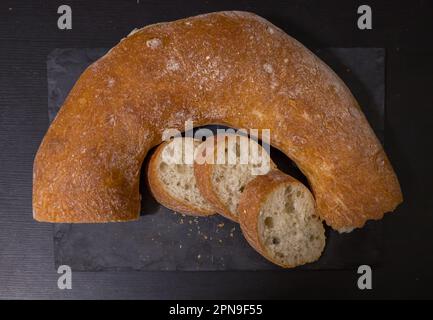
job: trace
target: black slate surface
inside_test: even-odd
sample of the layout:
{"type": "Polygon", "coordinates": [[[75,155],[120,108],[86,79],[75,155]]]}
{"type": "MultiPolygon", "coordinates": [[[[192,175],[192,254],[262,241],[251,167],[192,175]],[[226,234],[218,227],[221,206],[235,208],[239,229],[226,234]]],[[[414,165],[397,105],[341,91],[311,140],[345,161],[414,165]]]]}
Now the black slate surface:
{"type": "MultiPolygon", "coordinates": [[[[71,266],[74,271],[135,270],[259,270],[278,269],[252,250],[243,238],[238,225],[219,216],[200,218],[187,217],[173,212],[156,203],[149,195],[144,182],[145,178],[142,173],[141,192],[143,196],[141,219],[136,222],[104,224],[58,224],[54,226],[54,253],[56,266],[64,264],[71,266]]],[[[383,142],[384,130],[384,66],[385,50],[380,48],[331,48],[316,50],[316,54],[332,67],[335,72],[343,79],[358,100],[377,135],[383,142]]],[[[383,238],[381,224],[367,223],[366,228],[342,235],[327,229],[327,244],[324,254],[318,262],[299,268],[302,269],[347,269],[363,264],[375,265],[380,264],[383,238]]],[[[47,61],[48,91],[48,110],[50,121],[52,121],[71,88],[83,70],[108,50],[103,48],[95,49],[55,49],[49,55],[47,61]]],[[[305,181],[303,177],[289,159],[273,148],[271,154],[277,164],[285,171],[305,181]]]]}

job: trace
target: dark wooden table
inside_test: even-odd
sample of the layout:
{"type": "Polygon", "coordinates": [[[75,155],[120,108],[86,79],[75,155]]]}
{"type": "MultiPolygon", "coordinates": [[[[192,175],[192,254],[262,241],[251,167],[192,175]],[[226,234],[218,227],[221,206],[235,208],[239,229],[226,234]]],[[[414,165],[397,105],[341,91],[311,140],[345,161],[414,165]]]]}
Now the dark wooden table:
{"type": "Polygon", "coordinates": [[[0,2],[0,298],[227,298],[398,298],[433,297],[433,184],[431,148],[431,129],[433,125],[433,56],[433,6],[431,1],[365,1],[373,10],[373,30],[359,30],[356,25],[358,1],[242,1],[236,4],[232,1],[93,1],[17,1],[0,2]],[[387,49],[385,147],[400,179],[406,201],[393,213],[380,222],[384,229],[385,254],[382,264],[373,270],[373,290],[361,291],[356,287],[357,275],[356,270],[334,271],[207,272],[74,272],[72,290],[58,290],[57,285],[58,274],[54,268],[52,225],[33,222],[31,203],[32,179],[32,164],[35,153],[48,126],[46,56],[53,48],[72,47],[111,47],[134,28],[160,21],[166,21],[201,13],[230,9],[253,11],[265,17],[311,48],[338,47],[383,47],[387,49]],[[62,31],[57,29],[57,7],[64,3],[72,6],[73,16],[72,30],[62,31]]]}

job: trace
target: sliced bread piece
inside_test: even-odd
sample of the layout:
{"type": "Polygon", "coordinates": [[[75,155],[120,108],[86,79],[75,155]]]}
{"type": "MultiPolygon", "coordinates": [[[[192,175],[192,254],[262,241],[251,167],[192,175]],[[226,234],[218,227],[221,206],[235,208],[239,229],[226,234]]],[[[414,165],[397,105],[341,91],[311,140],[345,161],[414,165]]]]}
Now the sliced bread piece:
{"type": "Polygon", "coordinates": [[[252,247],[270,261],[285,268],[290,268],[316,261],[320,257],[325,245],[325,230],[322,222],[316,213],[315,202],[311,193],[304,185],[295,179],[275,169],[266,175],[257,177],[247,184],[241,197],[238,209],[240,226],[245,237],[252,247]]]}
{"type": "Polygon", "coordinates": [[[202,141],[187,137],[177,137],[170,141],[162,143],[156,150],[150,159],[147,172],[150,189],[157,201],[168,208],[181,213],[189,215],[206,216],[216,213],[211,204],[202,197],[196,185],[193,166],[194,151],[202,141]]]}
{"type": "Polygon", "coordinates": [[[194,166],[194,172],[199,190],[205,199],[211,203],[220,214],[236,222],[238,221],[238,217],[237,206],[245,185],[257,175],[261,175],[268,173],[271,169],[276,167],[270,158],[269,154],[255,141],[245,136],[229,134],[215,136],[210,138],[200,145],[196,152],[196,156],[194,166]]]}

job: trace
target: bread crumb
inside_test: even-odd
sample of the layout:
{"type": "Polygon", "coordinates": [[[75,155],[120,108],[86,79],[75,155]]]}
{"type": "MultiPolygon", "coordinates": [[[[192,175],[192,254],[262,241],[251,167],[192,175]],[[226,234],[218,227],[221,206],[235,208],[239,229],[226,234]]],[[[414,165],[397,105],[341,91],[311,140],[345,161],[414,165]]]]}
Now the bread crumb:
{"type": "Polygon", "coordinates": [[[231,227],[230,233],[230,237],[234,238],[232,237],[234,237],[234,233],[236,229],[234,226],[232,229],[231,227]]]}
{"type": "Polygon", "coordinates": [[[224,223],[221,223],[216,226],[220,228],[224,227],[224,223]]]}

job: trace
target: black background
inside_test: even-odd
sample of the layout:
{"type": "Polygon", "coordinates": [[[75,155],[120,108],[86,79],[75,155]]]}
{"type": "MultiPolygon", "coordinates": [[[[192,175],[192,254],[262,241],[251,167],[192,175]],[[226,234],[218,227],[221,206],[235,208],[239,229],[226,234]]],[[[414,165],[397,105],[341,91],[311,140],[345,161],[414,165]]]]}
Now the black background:
{"type": "Polygon", "coordinates": [[[433,1],[427,1],[209,1],[60,1],[2,1],[0,3],[0,298],[168,298],[177,299],[200,298],[378,298],[433,298],[433,183],[431,149],[433,118],[433,1]],[[252,11],[263,16],[311,48],[338,47],[383,47],[387,49],[386,72],[386,98],[385,147],[402,185],[405,201],[396,211],[378,223],[383,224],[385,253],[382,264],[373,270],[373,290],[361,291],[356,286],[357,277],[356,270],[338,271],[200,272],[86,272],[73,274],[73,289],[61,291],[57,287],[57,274],[54,268],[53,253],[52,225],[33,222],[31,212],[32,164],[35,153],[48,126],[46,56],[53,48],[72,47],[112,47],[134,28],[157,22],[171,20],[206,12],[232,9],[252,11]],[[71,5],[73,13],[73,29],[66,31],[57,30],[57,9],[60,4],[71,5]],[[373,30],[357,30],[357,7],[362,4],[371,5],[373,13],[373,30]]]}

